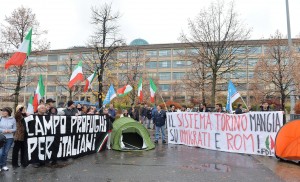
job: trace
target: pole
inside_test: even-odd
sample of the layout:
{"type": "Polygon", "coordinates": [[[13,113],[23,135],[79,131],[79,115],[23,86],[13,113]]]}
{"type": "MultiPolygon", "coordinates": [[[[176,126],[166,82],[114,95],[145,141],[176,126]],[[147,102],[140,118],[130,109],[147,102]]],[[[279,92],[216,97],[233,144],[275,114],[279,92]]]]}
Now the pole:
{"type": "Polygon", "coordinates": [[[161,97],[165,106],[165,107],[167,111],[167,107],[165,102],[161,94],[160,95],[161,97]]]}
{"type": "MultiPolygon", "coordinates": [[[[24,107],[26,104],[26,93],[27,85],[26,87],[27,83],[27,75],[28,65],[26,66],[25,77],[25,81],[24,94],[24,99],[23,103],[24,101],[24,107]]],[[[27,58],[28,60],[28,57],[27,58]]]]}
{"type": "MultiPolygon", "coordinates": [[[[286,0],[286,6],[287,22],[287,26],[288,40],[288,44],[289,58],[289,62],[291,62],[291,50],[292,46],[291,31],[290,25],[289,8],[289,4],[288,0],[286,0]]],[[[290,94],[291,110],[291,114],[294,114],[295,101],[294,88],[294,81],[292,81],[290,86],[289,87],[290,94]]],[[[284,110],[285,110],[285,108],[281,108],[284,110]]]]}

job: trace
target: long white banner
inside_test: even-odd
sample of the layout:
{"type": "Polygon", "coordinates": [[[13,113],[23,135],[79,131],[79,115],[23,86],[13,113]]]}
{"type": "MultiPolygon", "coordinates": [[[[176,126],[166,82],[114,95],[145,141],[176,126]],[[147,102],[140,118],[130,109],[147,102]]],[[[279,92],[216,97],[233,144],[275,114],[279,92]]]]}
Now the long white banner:
{"type": "Polygon", "coordinates": [[[199,147],[207,149],[238,153],[253,154],[269,156],[274,156],[275,140],[277,133],[283,124],[283,112],[252,112],[236,115],[237,114],[215,113],[205,113],[183,112],[171,112],[167,114],[168,143],[175,144],[180,144],[199,147]]]}

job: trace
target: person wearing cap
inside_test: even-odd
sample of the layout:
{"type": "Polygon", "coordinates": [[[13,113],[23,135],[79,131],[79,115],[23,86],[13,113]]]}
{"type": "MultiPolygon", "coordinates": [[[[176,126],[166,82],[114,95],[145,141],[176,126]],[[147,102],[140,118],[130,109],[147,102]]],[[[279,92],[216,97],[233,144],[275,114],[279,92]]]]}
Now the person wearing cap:
{"type": "Polygon", "coordinates": [[[11,116],[12,112],[12,108],[8,107],[5,107],[1,109],[2,113],[2,115],[0,118],[0,133],[4,134],[6,138],[6,142],[2,148],[0,150],[0,171],[8,171],[9,169],[7,166],[7,156],[12,145],[14,140],[14,138],[13,134],[16,130],[16,122],[15,118],[11,116]]]}
{"type": "Polygon", "coordinates": [[[63,110],[64,114],[67,116],[77,116],[79,113],[74,102],[70,100],[69,102],[68,100],[67,107],[67,108],[63,110]]]}
{"type": "Polygon", "coordinates": [[[16,108],[16,112],[15,116],[16,122],[16,131],[14,134],[14,144],[12,156],[12,165],[14,168],[19,167],[18,160],[19,153],[21,150],[21,164],[24,168],[26,166],[25,155],[25,139],[24,141],[25,133],[25,127],[23,121],[24,121],[23,119],[27,116],[26,109],[23,105],[18,105],[16,108]]]}
{"type": "Polygon", "coordinates": [[[51,109],[56,107],[54,105],[54,104],[56,101],[51,98],[50,98],[46,100],[46,110],[47,108],[46,114],[49,115],[53,115],[51,113],[51,109]]]}

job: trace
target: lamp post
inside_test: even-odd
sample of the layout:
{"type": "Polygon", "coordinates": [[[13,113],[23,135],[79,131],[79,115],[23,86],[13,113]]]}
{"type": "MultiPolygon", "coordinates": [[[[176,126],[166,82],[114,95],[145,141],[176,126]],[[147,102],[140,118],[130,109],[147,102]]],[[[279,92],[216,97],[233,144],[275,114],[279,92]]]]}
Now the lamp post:
{"type": "MultiPolygon", "coordinates": [[[[292,46],[291,31],[290,25],[289,8],[289,2],[290,1],[286,0],[286,6],[287,22],[287,26],[288,42],[289,59],[289,62],[291,62],[291,50],[292,46]]],[[[295,101],[294,88],[294,82],[292,82],[289,88],[290,92],[291,111],[291,114],[294,114],[294,110],[293,109],[295,105],[295,101]]],[[[282,109],[284,109],[283,107],[282,109]]]]}

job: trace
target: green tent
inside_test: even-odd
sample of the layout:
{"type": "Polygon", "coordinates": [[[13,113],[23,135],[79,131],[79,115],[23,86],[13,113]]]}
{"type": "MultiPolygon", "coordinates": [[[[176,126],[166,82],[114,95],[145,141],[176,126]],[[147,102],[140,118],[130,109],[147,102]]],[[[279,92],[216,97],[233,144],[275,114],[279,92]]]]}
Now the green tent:
{"type": "Polygon", "coordinates": [[[113,130],[111,136],[111,141],[112,149],[117,150],[123,151],[142,150],[150,150],[155,148],[154,144],[151,140],[150,135],[148,131],[143,125],[136,121],[130,118],[126,117],[122,117],[114,121],[113,126],[113,130]]]}

